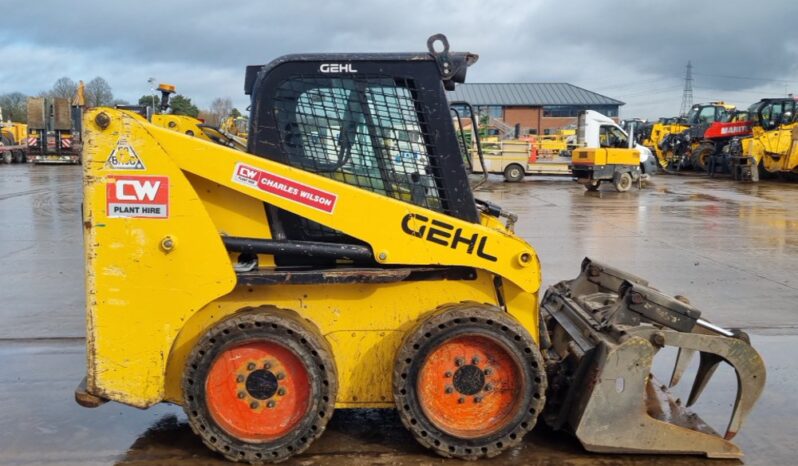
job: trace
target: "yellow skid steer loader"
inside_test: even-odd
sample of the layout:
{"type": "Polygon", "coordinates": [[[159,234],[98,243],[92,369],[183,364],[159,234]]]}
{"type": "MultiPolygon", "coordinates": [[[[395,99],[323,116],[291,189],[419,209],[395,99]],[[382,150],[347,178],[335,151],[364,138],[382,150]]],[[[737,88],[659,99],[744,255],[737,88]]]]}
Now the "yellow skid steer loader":
{"type": "Polygon", "coordinates": [[[519,444],[540,417],[555,427],[573,431],[588,451],[690,453],[737,458],[742,452],[731,442],[762,390],[766,375],[762,360],[743,334],[714,327],[691,305],[664,295],[641,279],[585,258],[579,277],[553,286],[539,301],[540,265],[534,249],[511,231],[515,216],[497,205],[474,198],[444,93],[462,81],[477,55],[451,52],[445,36],[435,35],[424,53],[291,55],[246,70],[245,91],[252,99],[247,153],[155,126],[133,112],[96,107],[85,115],[84,210],[88,371],[75,396],[80,405],[96,406],[110,400],[145,409],[163,401],[183,405],[191,427],[209,448],[231,460],[258,463],[280,461],[305,450],[323,431],[336,408],[393,408],[418,441],[441,456],[474,459],[494,456],[519,444]],[[721,361],[738,371],[739,392],[728,430],[720,437],[672,400],[650,376],[652,356],[667,345],[681,350],[672,383],[677,383],[693,352],[702,356],[691,403],[721,361]],[[116,151],[129,151],[140,164],[112,164],[116,151]]]}

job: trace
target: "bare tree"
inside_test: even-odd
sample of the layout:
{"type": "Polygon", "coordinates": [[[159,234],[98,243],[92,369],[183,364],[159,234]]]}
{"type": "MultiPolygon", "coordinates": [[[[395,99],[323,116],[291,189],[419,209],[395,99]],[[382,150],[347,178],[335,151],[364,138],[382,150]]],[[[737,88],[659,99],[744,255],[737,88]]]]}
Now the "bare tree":
{"type": "Polygon", "coordinates": [[[59,97],[69,99],[70,103],[75,96],[77,87],[75,82],[68,77],[60,77],[54,84],[51,90],[47,94],[52,97],[59,97]]]}
{"type": "Polygon", "coordinates": [[[207,112],[208,118],[207,123],[213,126],[219,126],[222,122],[231,112],[233,108],[232,101],[228,96],[224,98],[217,98],[212,101],[210,108],[207,112]]]}
{"type": "Polygon", "coordinates": [[[16,122],[27,123],[27,96],[19,92],[13,92],[1,95],[0,96],[0,108],[2,108],[2,116],[4,120],[10,120],[16,122]]]}
{"type": "Polygon", "coordinates": [[[114,100],[113,94],[110,86],[104,78],[100,77],[96,77],[85,85],[85,102],[87,107],[91,107],[108,106],[112,104],[114,100]]]}

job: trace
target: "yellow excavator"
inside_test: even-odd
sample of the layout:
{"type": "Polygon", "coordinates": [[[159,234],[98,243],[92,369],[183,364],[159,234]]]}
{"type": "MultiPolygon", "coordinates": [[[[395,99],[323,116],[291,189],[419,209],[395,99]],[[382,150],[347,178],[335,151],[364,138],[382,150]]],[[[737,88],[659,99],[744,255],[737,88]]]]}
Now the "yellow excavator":
{"type": "Polygon", "coordinates": [[[310,54],[285,56],[263,66],[248,66],[244,86],[252,101],[246,153],[154,125],[135,112],[106,108],[93,108],[85,116],[83,229],[86,249],[87,375],[74,394],[81,405],[93,407],[110,400],[145,409],[163,401],[183,406],[191,427],[208,447],[234,462],[279,462],[303,451],[323,433],[335,409],[394,408],[418,442],[441,456],[472,460],[495,456],[519,444],[540,418],[556,428],[573,432],[588,451],[703,454],[712,457],[739,457],[743,452],[731,442],[763,390],[765,366],[744,333],[712,325],[687,301],[666,296],[638,277],[586,258],[577,278],[554,285],[541,296],[541,267],[534,248],[512,231],[516,216],[502,207],[474,196],[449,113],[445,90],[465,81],[467,68],[478,60],[477,54],[452,52],[444,35],[430,36],[426,52],[378,54],[310,54]],[[738,393],[727,428],[719,435],[674,399],[651,374],[652,357],[666,347],[680,350],[670,385],[678,383],[693,354],[701,357],[688,405],[694,403],[719,363],[728,363],[738,374],[738,393]],[[118,151],[133,151],[142,164],[121,166],[109,162],[118,151]]]}
{"type": "Polygon", "coordinates": [[[798,101],[794,98],[782,98],[763,99],[748,110],[754,124],[750,136],[734,140],[730,143],[729,152],[731,156],[732,174],[736,180],[757,182],[760,178],[798,174],[798,107],[798,101]]]}

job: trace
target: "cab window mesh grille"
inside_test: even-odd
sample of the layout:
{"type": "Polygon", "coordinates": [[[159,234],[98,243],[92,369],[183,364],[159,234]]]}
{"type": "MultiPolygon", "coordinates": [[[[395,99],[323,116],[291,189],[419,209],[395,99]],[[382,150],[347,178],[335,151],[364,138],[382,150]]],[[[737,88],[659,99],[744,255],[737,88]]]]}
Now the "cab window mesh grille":
{"type": "Polygon", "coordinates": [[[296,77],[283,81],[277,90],[274,100],[275,117],[288,164],[374,192],[437,211],[446,212],[446,201],[436,161],[433,139],[420,115],[424,115],[411,80],[362,75],[355,78],[296,77]]]}

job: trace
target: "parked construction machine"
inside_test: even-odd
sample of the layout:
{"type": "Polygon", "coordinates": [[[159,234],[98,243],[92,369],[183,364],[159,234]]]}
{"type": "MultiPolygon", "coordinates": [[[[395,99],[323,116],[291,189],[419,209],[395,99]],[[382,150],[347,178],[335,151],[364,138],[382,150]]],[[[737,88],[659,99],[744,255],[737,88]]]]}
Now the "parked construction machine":
{"type": "Polygon", "coordinates": [[[3,121],[3,116],[2,109],[0,109],[0,162],[8,164],[13,163],[23,163],[27,161],[27,124],[9,121],[3,121]]]}
{"type": "Polygon", "coordinates": [[[247,153],[156,126],[134,112],[98,107],[85,114],[84,217],[88,375],[76,392],[77,402],[90,407],[111,400],[142,408],[166,401],[183,406],[191,427],[209,448],[236,462],[278,462],[303,451],[322,433],[336,408],[396,408],[402,421],[420,443],[442,456],[472,459],[495,456],[519,444],[539,418],[575,434],[588,450],[604,452],[691,453],[737,458],[742,452],[731,442],[765,386],[765,365],[744,334],[711,325],[694,306],[658,292],[644,280],[587,258],[578,277],[555,285],[540,299],[541,270],[535,249],[512,231],[516,216],[500,206],[474,197],[443,91],[463,82],[477,54],[451,52],[445,36],[435,35],[422,53],[286,55],[264,66],[247,67],[244,90],[252,98],[247,153]],[[653,356],[664,346],[681,351],[671,384],[677,383],[694,352],[701,354],[691,404],[721,361],[737,371],[739,390],[728,426],[720,436],[669,397],[650,373],[653,356]],[[144,163],[120,168],[107,162],[119,150],[133,150],[144,163]]]}
{"type": "Polygon", "coordinates": [[[798,174],[798,113],[798,102],[794,97],[763,99],[751,106],[748,111],[753,127],[750,137],[734,138],[729,147],[733,178],[742,181],[759,181],[760,177],[770,177],[778,175],[798,174]]]}
{"type": "Polygon", "coordinates": [[[149,115],[149,119],[152,124],[170,129],[186,135],[213,142],[244,151],[246,150],[246,138],[230,132],[227,127],[217,127],[206,124],[203,120],[189,115],[170,113],[170,96],[175,93],[175,85],[161,83],[157,89],[161,95],[159,110],[149,115]]]}
{"type": "Polygon", "coordinates": [[[81,160],[80,155],[80,133],[76,127],[75,122],[78,117],[68,98],[30,97],[27,101],[28,129],[27,147],[28,153],[28,161],[39,164],[79,164],[81,160]]]}
{"type": "MultiPolygon", "coordinates": [[[[717,137],[711,133],[706,137],[707,131],[713,123],[723,121],[728,118],[728,113],[735,111],[735,106],[719,101],[693,105],[686,116],[675,120],[667,119],[652,125],[649,140],[650,148],[656,155],[661,167],[667,170],[677,170],[693,168],[706,171],[709,154],[705,154],[700,158],[697,150],[702,143],[713,140],[717,137]]],[[[727,133],[723,133],[724,139],[727,133]]],[[[737,126],[732,125],[736,130],[737,126]]]]}

